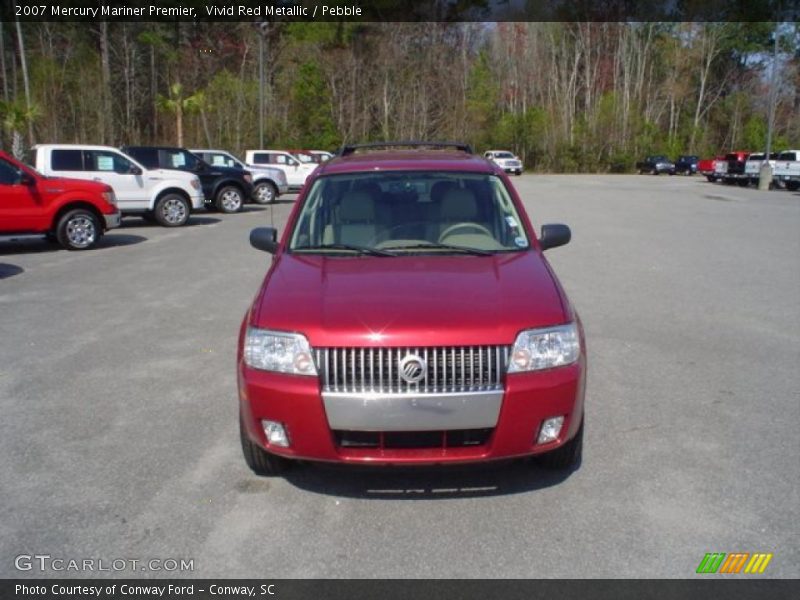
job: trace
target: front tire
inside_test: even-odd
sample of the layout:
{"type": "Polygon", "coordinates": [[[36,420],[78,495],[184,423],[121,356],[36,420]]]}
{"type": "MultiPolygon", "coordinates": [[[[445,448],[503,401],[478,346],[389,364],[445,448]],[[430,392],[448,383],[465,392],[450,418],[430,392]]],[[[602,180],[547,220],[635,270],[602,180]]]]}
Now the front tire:
{"type": "Polygon", "coordinates": [[[785,185],[787,190],[790,191],[797,191],[800,187],[800,182],[796,181],[786,181],[785,185]]]}
{"type": "Polygon", "coordinates": [[[278,192],[277,188],[271,182],[261,182],[255,186],[253,194],[253,200],[256,204],[263,205],[274,203],[277,198],[278,192]]]}
{"type": "Polygon", "coordinates": [[[240,439],[245,461],[250,469],[256,474],[262,476],[273,476],[278,475],[286,471],[292,464],[290,460],[267,452],[258,445],[252,442],[247,435],[243,422],[240,420],[240,439]]]}
{"type": "Polygon", "coordinates": [[[216,201],[216,208],[223,213],[228,214],[239,212],[241,210],[244,203],[244,196],[241,190],[234,186],[225,186],[217,192],[216,201]]]}
{"type": "Polygon", "coordinates": [[[584,424],[583,419],[576,435],[572,439],[557,449],[536,457],[536,461],[540,466],[548,469],[559,470],[569,469],[577,467],[580,463],[582,459],[583,435],[584,424]]]}
{"type": "Polygon", "coordinates": [[[94,247],[102,236],[102,229],[97,218],[91,211],[84,209],[74,209],[63,215],[56,226],[55,234],[58,242],[65,248],[69,250],[85,250],[94,247]]]}
{"type": "Polygon", "coordinates": [[[707,175],[706,177],[708,181],[709,182],[713,183],[716,182],[717,178],[715,176],[711,175],[707,175]]]}
{"type": "Polygon", "coordinates": [[[190,215],[191,209],[190,205],[186,198],[178,194],[166,194],[159,199],[156,204],[154,210],[154,217],[159,224],[165,227],[176,227],[185,225],[188,221],[190,215]]]}

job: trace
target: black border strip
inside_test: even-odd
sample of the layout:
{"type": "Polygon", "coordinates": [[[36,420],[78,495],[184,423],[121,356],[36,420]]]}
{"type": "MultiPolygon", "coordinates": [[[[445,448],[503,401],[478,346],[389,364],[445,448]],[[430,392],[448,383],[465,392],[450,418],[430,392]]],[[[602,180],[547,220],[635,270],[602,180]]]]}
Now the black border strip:
{"type": "Polygon", "coordinates": [[[671,600],[704,599],[747,600],[765,598],[780,600],[800,597],[800,580],[779,580],[740,578],[713,579],[699,575],[697,579],[675,580],[369,580],[217,579],[136,580],[90,579],[55,579],[3,580],[0,584],[0,597],[7,599],[34,598],[42,600],[97,598],[101,600],[136,600],[148,598],[168,598],[172,600],[237,600],[249,597],[286,600],[408,600],[412,599],[461,600],[553,600],[588,599],[617,600],[664,599],[671,600]],[[165,590],[163,594],[122,594],[123,586],[159,587],[165,590]],[[245,593],[212,593],[212,586],[231,588],[255,588],[255,596],[249,596],[245,593]],[[102,588],[101,594],[76,593],[72,590],[83,587],[102,588]],[[17,586],[37,587],[45,593],[21,593],[17,586]],[[171,592],[169,587],[184,588],[182,592],[171,592]]]}
{"type": "Polygon", "coordinates": [[[731,21],[740,22],[779,21],[790,22],[800,19],[800,0],[2,0],[2,20],[65,22],[120,21],[254,22],[259,21],[330,22],[340,21],[359,22],[452,22],[553,21],[568,22],[639,21],[706,22],[731,21]],[[128,9],[128,16],[103,16],[102,7],[109,9],[128,9]],[[63,14],[65,8],[77,10],[77,13],[63,14]]]}

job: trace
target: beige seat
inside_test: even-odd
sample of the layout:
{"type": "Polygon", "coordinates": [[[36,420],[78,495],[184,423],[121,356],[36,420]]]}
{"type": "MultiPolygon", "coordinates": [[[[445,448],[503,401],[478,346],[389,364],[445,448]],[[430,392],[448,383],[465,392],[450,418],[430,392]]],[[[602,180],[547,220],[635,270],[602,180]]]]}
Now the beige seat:
{"type": "Polygon", "coordinates": [[[377,227],[375,221],[375,201],[369,192],[361,190],[345,192],[339,202],[336,224],[326,226],[324,237],[324,244],[341,243],[362,246],[374,245],[377,232],[377,227]]]}
{"type": "Polygon", "coordinates": [[[477,201],[474,194],[471,190],[462,188],[451,188],[446,191],[442,199],[439,222],[439,235],[448,228],[457,223],[473,223],[478,221],[479,217],[479,213],[477,201]]]}

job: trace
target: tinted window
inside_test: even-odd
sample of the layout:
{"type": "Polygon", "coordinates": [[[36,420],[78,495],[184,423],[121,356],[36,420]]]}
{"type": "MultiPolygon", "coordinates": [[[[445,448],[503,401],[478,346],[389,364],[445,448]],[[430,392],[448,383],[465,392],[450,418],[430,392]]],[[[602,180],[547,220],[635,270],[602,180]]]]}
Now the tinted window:
{"type": "Polygon", "coordinates": [[[778,160],[785,161],[796,161],[797,157],[795,152],[783,152],[779,154],[778,160]]]}
{"type": "Polygon", "coordinates": [[[223,153],[203,153],[202,158],[214,166],[237,168],[241,169],[242,165],[232,157],[223,153]]]}
{"type": "Polygon", "coordinates": [[[83,150],[53,150],[51,157],[52,164],[51,166],[53,171],[80,171],[84,170],[83,165],[83,150]]]}
{"type": "Polygon", "coordinates": [[[163,168],[187,170],[194,170],[198,163],[198,158],[187,151],[183,150],[162,150],[160,163],[163,168]]]}
{"type": "Polygon", "coordinates": [[[108,151],[88,151],[86,154],[86,171],[92,171],[125,173],[129,173],[133,164],[127,159],[117,153],[108,151]]]}
{"type": "Polygon", "coordinates": [[[153,148],[133,148],[125,151],[135,158],[139,162],[146,167],[152,169],[159,168],[158,150],[153,148]]]}
{"type": "Polygon", "coordinates": [[[15,166],[9,163],[4,160],[0,159],[0,185],[12,185],[18,183],[20,178],[20,172],[15,166]]]}
{"type": "Polygon", "coordinates": [[[253,158],[253,164],[269,164],[271,155],[267,153],[254,153],[253,158]]]}

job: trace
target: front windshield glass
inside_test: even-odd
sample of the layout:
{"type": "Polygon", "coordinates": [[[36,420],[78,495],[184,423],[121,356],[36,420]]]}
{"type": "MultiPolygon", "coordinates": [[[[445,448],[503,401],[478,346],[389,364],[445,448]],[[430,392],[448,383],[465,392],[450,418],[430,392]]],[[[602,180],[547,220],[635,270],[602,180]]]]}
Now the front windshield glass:
{"type": "Polygon", "coordinates": [[[510,152],[498,152],[494,154],[496,158],[500,158],[507,159],[514,158],[514,155],[510,152]]]}
{"type": "Polygon", "coordinates": [[[503,181],[491,174],[425,171],[368,173],[324,176],[316,180],[307,197],[291,237],[290,251],[325,254],[363,252],[367,250],[382,250],[383,254],[475,252],[480,254],[518,250],[529,248],[529,239],[503,181]]]}

